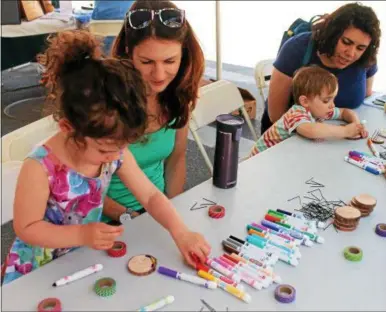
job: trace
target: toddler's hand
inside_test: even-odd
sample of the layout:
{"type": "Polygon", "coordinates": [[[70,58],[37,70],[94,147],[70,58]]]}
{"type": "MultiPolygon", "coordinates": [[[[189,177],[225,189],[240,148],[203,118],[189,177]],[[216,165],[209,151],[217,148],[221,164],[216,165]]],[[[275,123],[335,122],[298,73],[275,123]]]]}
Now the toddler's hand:
{"type": "Polygon", "coordinates": [[[364,125],[360,124],[362,123],[356,123],[354,122],[344,126],[345,132],[345,137],[348,138],[354,138],[360,135],[362,135],[362,132],[365,131],[364,125]]]}
{"type": "Polygon", "coordinates": [[[208,242],[204,238],[201,234],[189,231],[186,231],[179,235],[174,239],[177,246],[188,264],[195,268],[195,260],[194,255],[196,255],[201,262],[205,264],[206,258],[210,253],[211,248],[208,242]]]}
{"type": "Polygon", "coordinates": [[[364,127],[362,131],[361,130],[361,134],[360,134],[362,138],[367,138],[369,134],[366,128],[364,127]]]}
{"type": "Polygon", "coordinates": [[[103,250],[110,249],[113,245],[116,238],[122,234],[123,230],[123,226],[113,226],[103,223],[99,222],[95,222],[84,225],[83,241],[83,245],[85,245],[94,249],[103,250]]]}

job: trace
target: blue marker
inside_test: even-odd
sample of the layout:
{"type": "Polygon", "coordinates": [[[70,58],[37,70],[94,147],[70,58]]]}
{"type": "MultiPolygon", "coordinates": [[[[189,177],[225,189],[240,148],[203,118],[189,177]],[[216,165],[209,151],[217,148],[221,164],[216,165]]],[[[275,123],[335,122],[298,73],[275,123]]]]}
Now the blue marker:
{"type": "Polygon", "coordinates": [[[365,170],[366,171],[376,175],[380,175],[381,173],[381,171],[376,167],[368,163],[365,163],[359,162],[347,156],[345,156],[345,161],[356,166],[365,170]]]}

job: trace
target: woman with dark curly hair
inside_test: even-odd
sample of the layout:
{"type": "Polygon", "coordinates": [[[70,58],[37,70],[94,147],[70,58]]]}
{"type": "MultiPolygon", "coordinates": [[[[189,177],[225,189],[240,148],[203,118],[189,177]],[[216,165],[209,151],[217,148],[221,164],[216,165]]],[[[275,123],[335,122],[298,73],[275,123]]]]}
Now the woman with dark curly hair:
{"type": "MultiPolygon", "coordinates": [[[[115,40],[111,53],[115,57],[130,59],[140,73],[147,87],[147,103],[148,125],[144,139],[128,146],[142,170],[157,187],[170,198],[183,192],[186,174],[185,153],[186,155],[189,116],[196,104],[200,80],[204,71],[204,55],[191,26],[185,18],[185,12],[179,9],[170,1],[144,1],[140,0],[133,3],[126,15],[123,27],[115,40]]],[[[115,208],[116,213],[105,217],[106,222],[114,223],[119,220],[120,215],[127,212],[133,217],[137,216],[145,211],[143,207],[123,184],[117,176],[113,176],[112,182],[106,200],[105,205],[115,208]]]]}
{"type": "Polygon", "coordinates": [[[299,34],[288,40],[282,47],[274,63],[274,67],[271,78],[268,99],[262,119],[262,133],[266,130],[284,114],[293,103],[291,92],[292,79],[294,72],[302,66],[314,64],[326,69],[338,77],[339,91],[335,100],[335,106],[343,108],[357,108],[363,101],[365,97],[371,95],[374,77],[377,70],[376,58],[381,37],[380,23],[372,8],[358,3],[350,3],[344,5],[325,17],[321,22],[316,24],[312,31],[299,34]],[[311,52],[309,59],[305,61],[305,54],[309,48],[311,52]]]}

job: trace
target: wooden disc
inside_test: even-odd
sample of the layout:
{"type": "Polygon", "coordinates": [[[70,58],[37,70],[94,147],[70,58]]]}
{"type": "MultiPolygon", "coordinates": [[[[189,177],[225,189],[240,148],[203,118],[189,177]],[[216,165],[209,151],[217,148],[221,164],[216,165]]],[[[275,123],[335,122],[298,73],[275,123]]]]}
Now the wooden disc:
{"type": "Polygon", "coordinates": [[[157,263],[157,259],[151,255],[147,255],[143,254],[144,255],[138,255],[133,257],[129,259],[128,264],[128,268],[129,272],[135,275],[139,276],[143,276],[148,275],[155,271],[157,263]]]}
{"type": "Polygon", "coordinates": [[[376,199],[372,196],[368,194],[362,194],[360,195],[354,197],[354,198],[356,202],[360,205],[362,205],[368,207],[375,207],[376,203],[377,203],[376,199]]]}
{"type": "Polygon", "coordinates": [[[344,219],[346,219],[350,220],[360,218],[361,214],[359,210],[356,208],[349,206],[344,206],[340,207],[337,207],[335,211],[335,215],[344,219]]]}
{"type": "Polygon", "coordinates": [[[334,220],[334,224],[335,228],[341,231],[353,231],[357,228],[358,224],[359,223],[356,223],[350,226],[348,225],[344,225],[339,222],[340,221],[334,220]]]}
{"type": "Polygon", "coordinates": [[[351,223],[347,222],[343,222],[337,219],[334,219],[334,223],[337,227],[338,226],[346,228],[356,228],[358,226],[359,220],[359,219],[355,221],[351,221],[351,223]]]}

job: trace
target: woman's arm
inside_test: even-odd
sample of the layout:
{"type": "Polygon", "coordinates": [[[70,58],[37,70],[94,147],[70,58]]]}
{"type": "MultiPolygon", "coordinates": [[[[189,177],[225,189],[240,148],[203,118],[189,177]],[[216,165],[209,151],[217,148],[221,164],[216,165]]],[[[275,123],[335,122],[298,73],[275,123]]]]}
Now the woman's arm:
{"type": "Polygon", "coordinates": [[[272,72],[271,79],[269,87],[268,102],[268,111],[269,117],[272,123],[276,122],[288,109],[288,104],[290,99],[292,82],[292,78],[284,74],[275,68],[274,68],[272,72]]]}
{"type": "Polygon", "coordinates": [[[169,198],[173,198],[183,192],[186,179],[186,158],[187,140],[189,128],[187,123],[185,127],[176,131],[176,135],[174,148],[172,152],[165,162],[165,176],[166,194],[169,198]]]}
{"type": "Polygon", "coordinates": [[[366,97],[370,96],[372,93],[373,89],[374,75],[372,76],[371,77],[366,79],[366,97]]]}

